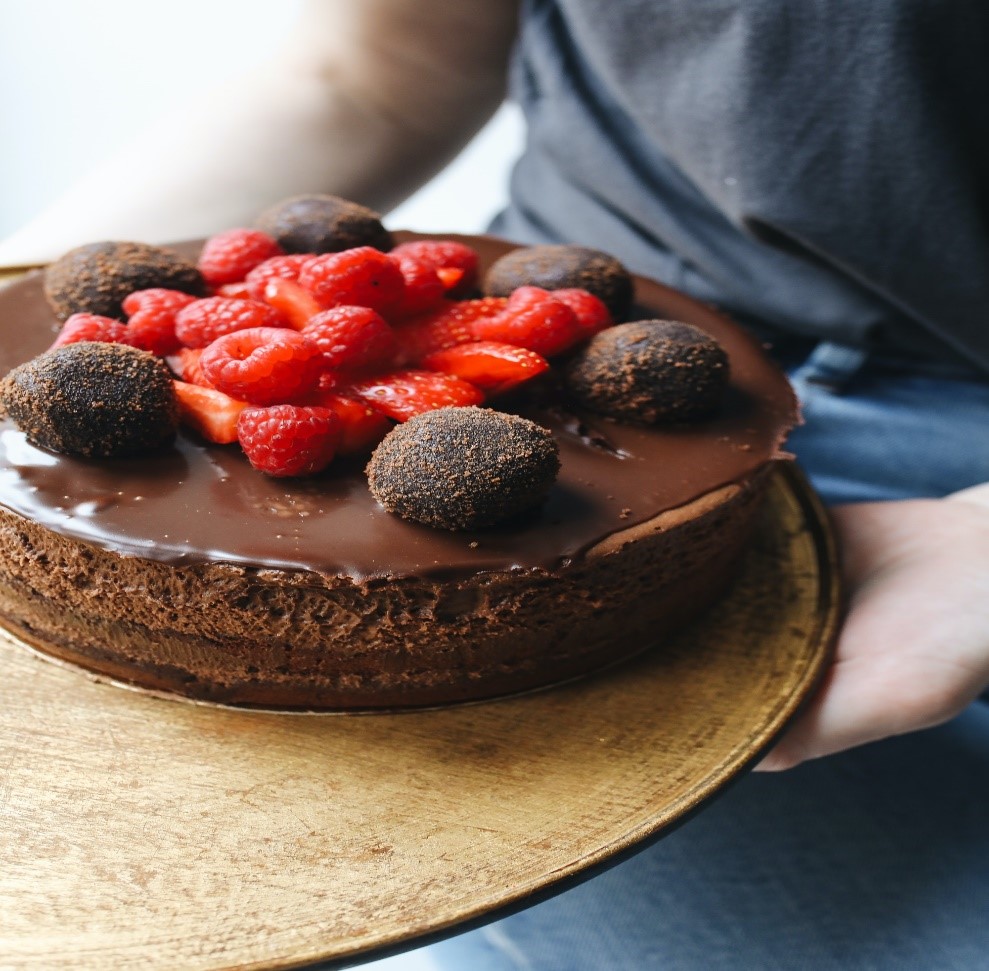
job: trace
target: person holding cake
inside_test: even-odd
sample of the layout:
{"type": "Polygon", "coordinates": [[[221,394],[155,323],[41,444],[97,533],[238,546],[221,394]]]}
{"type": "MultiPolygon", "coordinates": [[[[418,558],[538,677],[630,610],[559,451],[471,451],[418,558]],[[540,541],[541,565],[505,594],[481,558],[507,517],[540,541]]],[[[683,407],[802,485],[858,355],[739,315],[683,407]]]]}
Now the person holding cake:
{"type": "Polygon", "coordinates": [[[434,946],[428,956],[442,968],[618,969],[663,967],[972,968],[984,960],[989,937],[981,903],[989,889],[984,809],[989,790],[989,645],[989,228],[989,150],[982,107],[989,92],[989,11],[974,0],[883,0],[780,7],[771,0],[718,0],[698,6],[661,1],[527,0],[521,4],[326,0],[307,4],[292,44],[261,72],[192,106],[181,129],[158,129],[0,247],[6,263],[40,245],[59,251],[95,238],[182,239],[249,222],[263,206],[295,192],[330,192],[387,210],[440,168],[497,107],[509,82],[529,125],[526,148],[513,173],[510,204],[490,229],[519,242],[578,242],[614,253],[631,268],[722,307],[770,342],[802,399],[805,420],[789,445],[833,509],[851,596],[834,666],[821,691],[759,768],[794,772],[752,775],[681,831],[589,883],[505,920],[434,946]]]}

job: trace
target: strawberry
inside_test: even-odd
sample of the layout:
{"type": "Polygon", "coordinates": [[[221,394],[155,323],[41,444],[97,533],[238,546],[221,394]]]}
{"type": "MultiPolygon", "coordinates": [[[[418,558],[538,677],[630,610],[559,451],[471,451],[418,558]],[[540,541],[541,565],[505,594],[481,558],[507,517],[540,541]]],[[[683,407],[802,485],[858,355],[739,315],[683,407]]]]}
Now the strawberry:
{"type": "Polygon", "coordinates": [[[396,327],[395,332],[399,347],[399,361],[415,363],[430,353],[474,339],[472,327],[476,321],[499,315],[507,305],[507,298],[497,297],[487,297],[478,299],[452,302],[437,311],[416,317],[396,327]]]}
{"type": "Polygon", "coordinates": [[[301,333],[316,343],[322,353],[325,367],[337,370],[343,369],[354,370],[384,363],[392,359],[397,348],[393,330],[378,313],[370,308],[349,306],[340,306],[321,312],[309,319],[301,333]]]}
{"type": "Polygon", "coordinates": [[[256,469],[274,477],[293,477],[313,474],[325,468],[335,455],[340,437],[340,420],[334,411],[322,407],[280,404],[268,407],[249,407],[243,410],[237,422],[238,440],[250,463],[256,469]]]}
{"type": "Polygon", "coordinates": [[[515,290],[509,298],[503,314],[495,318],[477,320],[472,325],[472,333],[476,340],[501,342],[531,349],[548,358],[569,349],[579,338],[580,330],[576,316],[570,307],[554,298],[550,292],[534,286],[523,286],[515,290]]]}
{"type": "Polygon", "coordinates": [[[74,343],[86,341],[106,343],[129,343],[129,336],[126,326],[118,320],[90,313],[74,313],[66,320],[52,345],[51,349],[74,343]]]}
{"type": "Polygon", "coordinates": [[[202,353],[202,348],[180,348],[173,354],[168,355],[165,360],[169,367],[180,381],[205,387],[213,387],[202,372],[200,361],[202,353]]]}
{"type": "Polygon", "coordinates": [[[238,441],[237,422],[242,411],[248,406],[247,402],[236,400],[218,390],[176,380],[173,384],[178,402],[180,421],[209,441],[218,444],[228,444],[238,441]]]}
{"type": "Polygon", "coordinates": [[[407,370],[393,372],[353,382],[348,387],[347,394],[356,396],[383,414],[398,421],[405,421],[421,413],[449,406],[461,406],[481,404],[484,396],[478,388],[455,376],[430,371],[407,370]]]}
{"type": "Polygon", "coordinates": [[[296,330],[302,330],[311,318],[323,310],[322,306],[311,293],[294,280],[278,277],[271,277],[264,283],[263,294],[264,301],[273,308],[296,330]]]}
{"type": "Polygon", "coordinates": [[[575,288],[552,290],[552,297],[559,302],[566,304],[574,313],[577,319],[580,340],[586,340],[603,330],[614,325],[614,321],[606,305],[595,295],[586,290],[575,288]]]}
{"type": "Polygon", "coordinates": [[[315,390],[322,367],[322,355],[317,344],[300,333],[287,329],[259,327],[231,333],[217,339],[204,350],[200,359],[200,365],[206,378],[215,388],[238,399],[262,406],[301,400],[315,390]]]}
{"type": "Polygon", "coordinates": [[[401,244],[392,249],[390,255],[396,258],[410,257],[436,270],[446,289],[453,295],[469,292],[476,284],[478,273],[478,254],[470,247],[463,243],[453,240],[420,240],[401,244]]]}
{"type": "Polygon", "coordinates": [[[198,263],[199,270],[206,282],[215,287],[243,280],[250,271],[263,262],[284,252],[274,239],[255,229],[236,228],[222,232],[209,238],[204,245],[198,263]]]}
{"type": "Polygon", "coordinates": [[[298,281],[299,273],[303,264],[312,258],[313,254],[296,253],[276,256],[265,261],[250,271],[245,278],[245,284],[251,297],[258,300],[264,300],[266,286],[272,279],[285,279],[294,283],[298,281]]]}
{"type": "Polygon", "coordinates": [[[462,344],[432,353],[422,359],[422,366],[464,379],[491,395],[503,392],[547,370],[550,364],[544,357],[531,350],[507,344],[491,342],[472,342],[462,344]]]}
{"type": "Polygon", "coordinates": [[[337,452],[341,455],[369,454],[393,426],[392,422],[382,413],[370,407],[367,403],[356,398],[330,391],[319,391],[311,398],[312,403],[332,410],[341,421],[341,437],[337,452]]]}
{"type": "Polygon", "coordinates": [[[242,330],[261,327],[274,328],[283,326],[283,320],[274,309],[260,302],[222,297],[212,297],[196,300],[179,310],[175,318],[175,332],[182,344],[188,347],[206,347],[219,337],[242,330]]]}
{"type": "Polygon", "coordinates": [[[404,292],[404,279],[398,263],[388,255],[370,246],[364,246],[313,257],[302,266],[298,282],[312,293],[325,309],[341,305],[352,305],[369,307],[383,313],[389,308],[398,304],[404,292]]]}

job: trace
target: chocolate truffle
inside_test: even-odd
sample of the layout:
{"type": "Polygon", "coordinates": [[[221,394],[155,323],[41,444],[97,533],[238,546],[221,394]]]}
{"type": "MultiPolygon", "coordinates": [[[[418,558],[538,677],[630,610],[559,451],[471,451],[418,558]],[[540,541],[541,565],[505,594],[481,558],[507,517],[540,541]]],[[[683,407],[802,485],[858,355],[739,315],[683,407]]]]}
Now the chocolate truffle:
{"type": "Polygon", "coordinates": [[[449,407],[421,414],[393,429],[377,447],[367,468],[371,492],[381,505],[405,519],[451,530],[471,529],[499,523],[535,506],[543,499],[556,478],[560,466],[558,446],[548,430],[522,417],[476,407],[449,407]]]}
{"type": "Polygon", "coordinates": [[[72,313],[87,312],[114,318],[123,318],[122,302],[133,291],[159,287],[181,291],[197,296],[205,296],[209,290],[196,266],[173,251],[142,243],[105,241],[84,245],[69,251],[47,268],[45,275],[45,294],[58,319],[65,321],[72,313]]]}
{"type": "Polygon", "coordinates": [[[591,409],[618,419],[643,423],[688,421],[706,417],[718,409],[729,375],[728,357],[720,344],[699,328],[678,321],[646,320],[620,325],[598,333],[569,365],[566,374],[567,385],[575,396],[591,409]]]}
{"type": "Polygon", "coordinates": [[[171,376],[164,362],[149,353],[121,344],[80,342],[53,349],[12,370],[0,383],[0,401],[9,416],[35,445],[69,455],[103,458],[136,454],[154,449],[173,439],[178,421],[178,409],[171,376]]]}
{"type": "Polygon", "coordinates": [[[633,282],[630,274],[621,262],[614,257],[598,250],[576,245],[540,245],[513,250],[493,263],[484,279],[484,293],[493,296],[509,296],[517,287],[529,285],[549,290],[579,288],[589,291],[604,302],[616,322],[627,319],[633,296],[633,282]]]}
{"type": "Polygon", "coordinates": [[[287,199],[265,210],[257,220],[257,228],[276,239],[287,253],[330,253],[367,245],[387,252],[394,244],[393,238],[382,224],[380,214],[359,204],[331,195],[304,195],[287,199]]]}

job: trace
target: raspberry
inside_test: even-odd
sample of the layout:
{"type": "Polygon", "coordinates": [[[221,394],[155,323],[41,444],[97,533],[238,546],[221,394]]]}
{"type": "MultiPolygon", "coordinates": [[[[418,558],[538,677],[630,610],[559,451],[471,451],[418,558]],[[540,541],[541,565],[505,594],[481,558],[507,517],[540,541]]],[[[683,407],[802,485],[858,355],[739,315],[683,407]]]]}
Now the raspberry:
{"type": "Polygon", "coordinates": [[[215,388],[232,397],[254,404],[267,405],[296,401],[315,390],[322,367],[322,355],[315,342],[295,331],[280,328],[258,327],[231,333],[217,339],[204,350],[200,358],[200,366],[206,378],[215,388]]]}
{"type": "Polygon", "coordinates": [[[406,256],[393,257],[398,264],[404,280],[405,287],[402,299],[391,309],[390,316],[394,319],[402,319],[431,310],[443,303],[446,291],[443,283],[437,273],[436,269],[417,259],[406,256]]]}
{"type": "Polygon", "coordinates": [[[239,228],[219,233],[206,241],[199,258],[198,269],[209,285],[216,287],[242,280],[250,271],[269,258],[282,254],[282,249],[276,241],[258,230],[239,228]]]}
{"type": "Polygon", "coordinates": [[[223,285],[215,289],[214,295],[224,297],[238,299],[254,299],[249,291],[245,281],[238,281],[233,283],[223,285]]]}
{"type": "Polygon", "coordinates": [[[107,343],[130,343],[127,327],[119,321],[103,316],[87,313],[75,313],[66,320],[51,347],[53,348],[84,341],[107,343]]]}
{"type": "Polygon", "coordinates": [[[567,350],[578,340],[580,333],[576,315],[567,305],[554,299],[548,291],[532,286],[523,286],[515,290],[509,298],[503,314],[495,318],[478,320],[471,326],[475,339],[506,343],[528,348],[547,358],[567,350]]]}
{"type": "Polygon", "coordinates": [[[472,329],[474,322],[485,318],[498,316],[506,307],[508,298],[496,297],[487,297],[473,300],[449,302],[440,310],[414,318],[398,326],[395,331],[399,346],[399,356],[402,361],[415,363],[427,354],[474,339],[472,329]]]}
{"type": "Polygon", "coordinates": [[[405,284],[399,265],[387,255],[368,245],[339,252],[314,257],[305,263],[300,272],[298,282],[312,293],[324,308],[345,305],[365,306],[383,312],[401,300],[405,284]]]}
{"type": "Polygon", "coordinates": [[[293,477],[313,474],[325,468],[334,457],[341,435],[340,420],[333,410],[321,407],[282,404],[269,407],[249,407],[242,412],[237,424],[238,439],[252,466],[258,470],[275,477],[293,477]]]}
{"type": "Polygon", "coordinates": [[[353,382],[344,392],[350,396],[356,396],[380,412],[398,421],[405,421],[421,413],[449,406],[463,406],[480,404],[484,397],[481,391],[470,383],[451,375],[428,371],[407,370],[395,372],[353,382]]]}
{"type": "Polygon", "coordinates": [[[277,311],[265,304],[254,301],[222,297],[211,297],[197,300],[180,310],[176,316],[176,334],[181,343],[188,347],[206,347],[221,336],[245,329],[262,327],[275,328],[283,326],[283,321],[277,311]]]}
{"type": "Polygon", "coordinates": [[[383,363],[392,359],[397,346],[393,330],[378,313],[370,308],[351,306],[340,306],[322,312],[311,318],[301,332],[316,343],[323,355],[324,366],[333,369],[360,369],[383,363]]]}
{"type": "Polygon", "coordinates": [[[478,272],[478,255],[470,246],[454,240],[420,240],[401,244],[392,249],[390,254],[394,257],[409,257],[417,260],[438,271],[449,271],[456,270],[460,273],[450,274],[439,273],[441,278],[452,282],[447,288],[454,295],[469,292],[476,284],[478,272]]]}
{"type": "Polygon", "coordinates": [[[575,288],[552,290],[552,298],[567,305],[574,312],[578,323],[580,340],[588,339],[597,333],[612,326],[614,321],[608,308],[598,297],[586,290],[575,288]]]}
{"type": "Polygon", "coordinates": [[[285,279],[296,283],[303,264],[313,258],[311,254],[287,254],[270,258],[254,268],[246,276],[245,281],[251,297],[257,300],[265,300],[265,285],[272,279],[285,279]]]}
{"type": "Polygon", "coordinates": [[[132,292],[122,301],[122,309],[129,318],[140,311],[159,311],[170,310],[175,312],[195,301],[196,297],[185,292],[163,288],[152,288],[132,292]]]}

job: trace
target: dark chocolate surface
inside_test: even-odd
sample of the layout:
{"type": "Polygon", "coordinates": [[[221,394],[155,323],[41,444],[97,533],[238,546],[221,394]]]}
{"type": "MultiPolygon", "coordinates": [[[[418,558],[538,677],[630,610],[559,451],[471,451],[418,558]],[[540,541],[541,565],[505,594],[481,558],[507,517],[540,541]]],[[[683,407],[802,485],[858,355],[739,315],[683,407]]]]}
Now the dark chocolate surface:
{"type": "MultiPolygon", "coordinates": [[[[556,402],[532,395],[515,410],[552,429],[560,445],[561,472],[544,505],[533,515],[488,529],[457,534],[405,522],[381,508],[369,493],[362,462],[334,463],[320,476],[301,480],[274,480],[252,470],[238,448],[207,445],[181,431],[174,446],[148,458],[90,461],[55,455],[32,447],[9,420],[0,421],[0,505],[58,532],[117,552],[177,564],[214,560],[265,568],[305,569],[363,579],[401,575],[454,576],[485,570],[556,568],[613,533],[681,505],[721,485],[740,480],[780,453],[781,442],[796,418],[796,403],[787,381],[752,338],[722,316],[687,297],[652,282],[636,280],[636,301],[646,317],[664,317],[692,322],[717,338],[729,352],[732,380],[722,408],[713,418],[676,428],[647,428],[569,412],[556,402]]],[[[41,273],[33,273],[0,291],[0,375],[48,348],[59,327],[42,294],[41,273]]],[[[479,249],[484,265],[511,248],[498,240],[459,237],[479,249]]],[[[194,256],[195,244],[178,248],[194,256]]]]}

